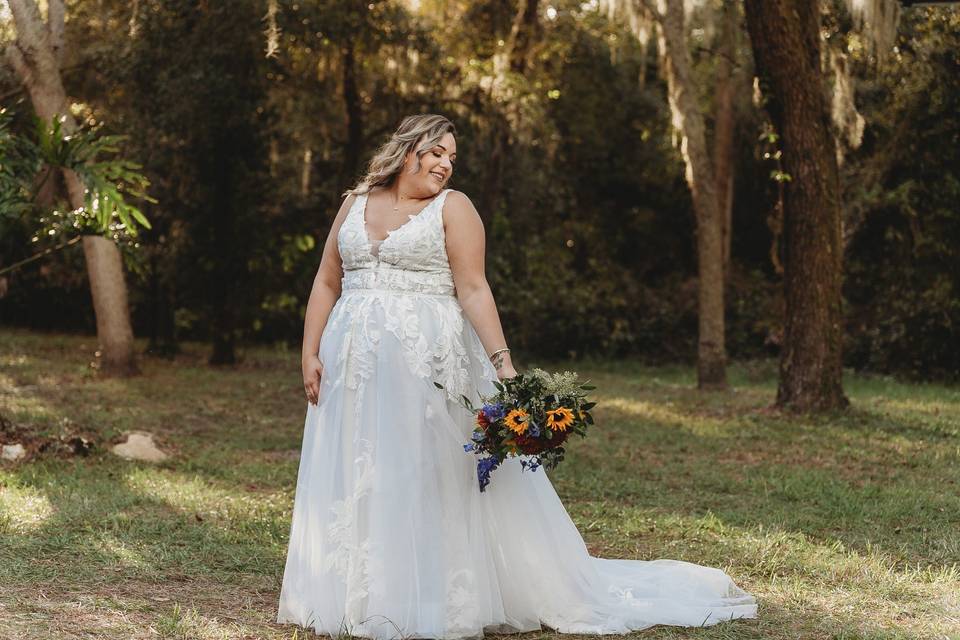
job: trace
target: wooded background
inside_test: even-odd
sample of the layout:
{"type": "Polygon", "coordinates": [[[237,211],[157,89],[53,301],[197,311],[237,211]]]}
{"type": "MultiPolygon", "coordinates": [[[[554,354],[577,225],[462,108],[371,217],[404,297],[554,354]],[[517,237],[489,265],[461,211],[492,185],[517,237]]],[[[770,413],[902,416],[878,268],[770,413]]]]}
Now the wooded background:
{"type": "MultiPolygon", "coordinates": [[[[458,127],[458,164],[450,185],[471,197],[487,226],[488,274],[511,347],[539,357],[624,356],[651,362],[695,362],[703,294],[720,290],[722,351],[735,360],[777,355],[783,342],[783,194],[794,179],[781,165],[780,144],[756,70],[743,7],[734,2],[689,2],[677,28],[690,69],[677,69],[677,39],[670,41],[670,14],[654,15],[640,2],[439,1],[75,0],[65,4],[62,31],[49,29],[71,115],[91,135],[123,134],[116,155],[140,164],[154,202],[137,201],[153,227],[122,243],[134,335],[148,337],[150,353],[174,354],[181,340],[209,340],[215,362],[229,362],[244,343],[281,341],[299,346],[304,308],[328,229],[345,189],[354,185],[371,153],[408,113],[445,113],[458,127]],[[699,289],[702,246],[688,172],[721,223],[713,246],[724,266],[699,289]],[[690,151],[708,154],[712,173],[699,175],[690,151]],[[702,118],[699,150],[689,117],[702,118]]],[[[960,11],[950,7],[904,7],[892,31],[863,3],[823,2],[819,16],[823,85],[837,151],[841,194],[843,365],[925,379],[960,379],[960,11]]],[[[0,276],[0,324],[93,334],[98,328],[87,273],[92,247],[71,245],[0,276]]],[[[0,216],[0,270],[66,240],[71,230],[49,223],[59,195],[54,189],[44,204],[0,216]]],[[[39,111],[8,49],[8,64],[0,68],[0,94],[12,134],[31,137],[39,111]]],[[[0,2],[1,34],[8,45],[25,36],[10,10],[33,0],[0,2]]],[[[41,2],[42,20],[57,24],[41,2]]]]}

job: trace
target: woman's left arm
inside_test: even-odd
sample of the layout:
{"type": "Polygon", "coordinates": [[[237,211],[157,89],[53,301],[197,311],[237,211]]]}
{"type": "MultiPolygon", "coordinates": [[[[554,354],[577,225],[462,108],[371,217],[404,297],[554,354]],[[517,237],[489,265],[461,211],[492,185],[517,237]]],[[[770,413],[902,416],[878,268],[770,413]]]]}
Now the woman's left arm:
{"type": "MultiPolygon", "coordinates": [[[[482,220],[470,199],[458,190],[447,194],[442,213],[446,239],[446,250],[453,276],[457,297],[464,312],[476,331],[488,356],[507,346],[493,295],[485,276],[485,235],[482,220]]],[[[511,377],[517,374],[510,357],[510,352],[499,354],[497,372],[500,379],[511,377]]]]}

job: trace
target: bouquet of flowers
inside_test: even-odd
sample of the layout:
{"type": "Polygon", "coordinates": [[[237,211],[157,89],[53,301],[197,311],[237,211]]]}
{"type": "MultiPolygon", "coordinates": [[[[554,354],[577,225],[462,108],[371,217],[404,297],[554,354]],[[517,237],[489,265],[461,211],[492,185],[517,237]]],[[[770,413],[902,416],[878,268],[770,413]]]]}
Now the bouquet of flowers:
{"type": "Polygon", "coordinates": [[[477,465],[478,476],[481,492],[489,483],[491,474],[508,456],[533,456],[527,460],[521,460],[522,468],[534,471],[540,466],[553,469],[564,459],[564,444],[573,432],[584,438],[588,425],[594,424],[590,411],[597,403],[588,401],[586,392],[596,388],[590,385],[577,383],[577,373],[568,371],[553,374],[537,368],[494,383],[498,391],[495,395],[482,398],[483,406],[475,407],[467,396],[462,396],[462,404],[476,416],[476,425],[470,442],[464,445],[464,451],[486,456],[479,459],[477,465]]]}

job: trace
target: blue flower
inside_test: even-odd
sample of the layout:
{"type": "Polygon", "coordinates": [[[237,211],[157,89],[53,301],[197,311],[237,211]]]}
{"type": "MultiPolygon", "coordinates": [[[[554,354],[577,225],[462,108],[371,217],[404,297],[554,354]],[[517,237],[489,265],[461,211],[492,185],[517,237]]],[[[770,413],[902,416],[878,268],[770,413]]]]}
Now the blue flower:
{"type": "Polygon", "coordinates": [[[525,460],[521,460],[521,466],[531,471],[535,471],[540,466],[542,466],[539,458],[534,458],[529,461],[525,460]]]}
{"type": "Polygon", "coordinates": [[[492,456],[478,460],[477,468],[480,491],[483,492],[487,484],[489,484],[489,478],[492,471],[498,467],[501,461],[497,458],[492,456]]]}
{"type": "Polygon", "coordinates": [[[506,409],[502,403],[497,403],[493,404],[486,404],[482,407],[482,411],[489,421],[494,422],[502,418],[506,415],[506,409]]]}
{"type": "Polygon", "coordinates": [[[471,451],[474,449],[474,445],[472,443],[468,443],[463,445],[464,451],[467,452],[471,451]]]}
{"type": "Polygon", "coordinates": [[[478,431],[474,431],[472,435],[472,439],[476,442],[482,442],[485,438],[486,437],[485,433],[478,431]]]}
{"type": "Polygon", "coordinates": [[[541,433],[539,426],[535,423],[531,421],[532,422],[528,423],[527,434],[531,437],[538,437],[541,433]]]}

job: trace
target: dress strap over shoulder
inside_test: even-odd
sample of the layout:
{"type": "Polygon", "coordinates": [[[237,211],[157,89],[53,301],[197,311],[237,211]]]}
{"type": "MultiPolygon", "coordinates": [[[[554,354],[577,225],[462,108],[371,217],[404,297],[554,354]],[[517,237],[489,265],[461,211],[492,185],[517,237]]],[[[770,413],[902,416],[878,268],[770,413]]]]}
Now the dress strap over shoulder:
{"type": "Polygon", "coordinates": [[[355,194],[354,198],[347,212],[347,218],[352,218],[359,214],[363,206],[365,206],[365,201],[368,197],[368,193],[364,193],[360,194],[355,194]]]}
{"type": "Polygon", "coordinates": [[[431,203],[436,212],[435,217],[442,221],[442,212],[445,200],[447,196],[452,189],[447,188],[435,197],[435,202],[431,203]]]}

